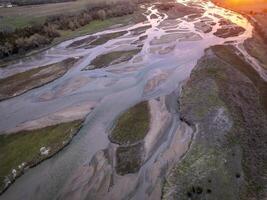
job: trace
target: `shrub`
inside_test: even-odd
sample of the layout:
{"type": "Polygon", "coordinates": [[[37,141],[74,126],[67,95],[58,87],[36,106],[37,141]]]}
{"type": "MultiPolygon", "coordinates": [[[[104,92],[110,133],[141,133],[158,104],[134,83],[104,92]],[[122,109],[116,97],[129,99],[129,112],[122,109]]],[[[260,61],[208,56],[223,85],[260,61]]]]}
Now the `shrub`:
{"type": "Polygon", "coordinates": [[[75,25],[71,20],[68,25],[69,26],[67,27],[73,31],[75,30],[75,25]]]}
{"type": "Polygon", "coordinates": [[[48,36],[49,38],[53,38],[58,37],[60,36],[59,32],[56,30],[55,26],[49,25],[48,26],[44,26],[44,34],[48,36]]]}
{"type": "Polygon", "coordinates": [[[98,11],[97,12],[98,19],[103,20],[107,19],[106,18],[106,14],[105,10],[102,9],[98,11]]]}
{"type": "MultiPolygon", "coordinates": [[[[4,58],[17,53],[21,54],[32,49],[40,47],[50,43],[53,39],[60,36],[58,30],[71,30],[73,31],[80,27],[89,24],[93,20],[104,20],[109,17],[117,17],[133,13],[136,8],[136,6],[133,2],[142,1],[151,1],[149,0],[136,0],[132,2],[124,1],[115,3],[100,3],[88,6],[82,11],[76,14],[64,14],[51,16],[47,18],[44,24],[36,24],[22,29],[12,30],[8,28],[4,29],[0,32],[0,58],[4,58]]],[[[36,1],[34,0],[23,0],[20,2],[31,2],[36,1]]],[[[44,2],[49,0],[35,0],[44,2]]],[[[51,0],[52,1],[65,1],[63,0],[51,0]]]]}

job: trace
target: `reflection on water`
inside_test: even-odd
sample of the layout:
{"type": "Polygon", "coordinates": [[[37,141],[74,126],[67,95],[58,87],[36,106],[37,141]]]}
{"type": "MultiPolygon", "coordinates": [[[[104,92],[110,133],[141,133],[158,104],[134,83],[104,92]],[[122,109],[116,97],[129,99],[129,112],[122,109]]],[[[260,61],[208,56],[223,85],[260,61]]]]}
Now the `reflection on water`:
{"type": "MultiPolygon", "coordinates": [[[[249,29],[251,31],[251,25],[246,18],[242,16],[242,15],[232,11],[224,9],[225,8],[218,7],[214,5],[214,4],[210,2],[206,2],[203,6],[204,6],[208,13],[210,13],[214,15],[216,14],[221,16],[225,19],[227,19],[231,21],[239,26],[244,27],[242,28],[249,29]]],[[[251,32],[249,33],[251,34],[251,32]]]]}

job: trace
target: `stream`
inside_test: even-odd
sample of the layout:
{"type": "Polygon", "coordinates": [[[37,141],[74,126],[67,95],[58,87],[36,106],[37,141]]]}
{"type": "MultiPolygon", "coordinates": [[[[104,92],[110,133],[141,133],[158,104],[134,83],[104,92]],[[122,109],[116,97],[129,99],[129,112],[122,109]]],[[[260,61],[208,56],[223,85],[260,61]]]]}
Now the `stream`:
{"type": "Polygon", "coordinates": [[[185,154],[194,135],[194,131],[186,124],[180,121],[177,103],[181,87],[189,77],[191,71],[204,53],[205,49],[214,45],[228,43],[237,47],[240,51],[253,65],[262,77],[266,79],[266,75],[257,64],[256,60],[249,56],[243,47],[244,40],[251,37],[253,28],[246,18],[239,14],[219,7],[208,1],[192,0],[177,0],[178,3],[203,10],[200,16],[194,17],[194,14],[175,19],[169,19],[167,15],[157,10],[155,5],[144,5],[147,21],[133,25],[108,30],[96,33],[95,36],[122,31],[128,31],[125,35],[112,39],[105,43],[92,48],[68,48],[71,43],[89,37],[83,36],[67,41],[36,55],[19,60],[18,62],[0,70],[0,77],[2,78],[40,66],[60,61],[70,57],[78,57],[82,58],[64,76],[39,88],[34,89],[22,95],[0,102],[0,132],[5,132],[25,122],[41,118],[59,111],[90,102],[94,103],[94,109],[88,114],[83,127],[68,146],[51,158],[30,169],[13,184],[0,198],[1,200],[32,199],[36,200],[59,199],[160,199],[162,182],[167,170],[185,154]],[[106,161],[103,152],[108,151],[112,161],[115,156],[116,145],[111,143],[108,138],[109,131],[118,116],[132,106],[144,100],[148,100],[155,116],[154,131],[150,131],[145,139],[146,151],[145,161],[138,173],[121,176],[116,174],[113,163],[106,161]],[[123,51],[135,49],[141,44],[142,50],[129,61],[112,65],[104,68],[83,71],[96,56],[114,51],[123,51]],[[226,19],[241,27],[245,28],[245,31],[237,36],[223,38],[213,35],[221,27],[219,20],[226,19]],[[131,30],[148,25],[152,25],[139,35],[133,34],[131,30]],[[147,36],[144,40],[135,43],[141,36],[147,36]],[[211,28],[209,32],[205,28],[204,24],[211,28]]]}

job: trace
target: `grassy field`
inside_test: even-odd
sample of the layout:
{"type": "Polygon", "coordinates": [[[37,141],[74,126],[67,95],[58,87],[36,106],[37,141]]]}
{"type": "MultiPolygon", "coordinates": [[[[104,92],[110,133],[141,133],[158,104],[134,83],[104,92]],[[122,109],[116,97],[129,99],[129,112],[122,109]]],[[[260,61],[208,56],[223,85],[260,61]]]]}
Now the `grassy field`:
{"type": "Polygon", "coordinates": [[[101,68],[106,67],[113,64],[117,64],[131,60],[136,54],[140,52],[140,49],[133,49],[135,50],[123,51],[118,51],[112,52],[105,54],[100,55],[95,58],[90,64],[90,65],[93,69],[97,68],[101,68]]]}
{"type": "Polygon", "coordinates": [[[69,122],[56,125],[40,129],[29,131],[20,131],[20,132],[8,135],[0,135],[0,191],[3,189],[4,185],[3,183],[6,176],[10,176],[9,181],[14,178],[11,174],[12,169],[16,169],[16,175],[20,175],[22,168],[17,167],[25,162],[24,167],[31,167],[37,164],[46,158],[53,155],[65,146],[71,139],[74,134],[78,131],[82,124],[82,120],[76,120],[78,121],[69,122]],[[50,149],[47,155],[41,155],[40,150],[43,146],[50,149]]]}
{"type": "Polygon", "coordinates": [[[183,87],[179,101],[179,107],[182,118],[192,126],[198,126],[192,143],[188,151],[185,155],[168,174],[165,180],[163,191],[163,199],[206,199],[213,200],[218,199],[229,200],[266,199],[260,197],[260,193],[266,189],[266,143],[267,139],[266,134],[266,82],[260,78],[256,71],[236,53],[236,49],[231,46],[225,46],[220,45],[209,48],[205,53],[205,56],[200,59],[191,74],[189,79],[183,87]],[[219,109],[223,113],[220,117],[223,121],[218,120],[219,109]]]}
{"type": "MultiPolygon", "coordinates": [[[[59,3],[48,4],[36,5],[24,6],[20,6],[9,8],[0,8],[0,30],[7,27],[14,28],[22,28],[32,24],[40,23],[44,22],[47,17],[50,16],[59,14],[74,13],[78,12],[81,10],[86,8],[86,7],[96,3],[106,2],[108,0],[98,0],[97,2],[94,0],[76,0],[78,1],[59,3]]],[[[123,0],[111,0],[113,1],[109,1],[107,2],[112,2],[121,1],[123,0]]],[[[128,0],[124,0],[123,1],[127,1],[128,0]]]]}
{"type": "Polygon", "coordinates": [[[132,19],[133,15],[126,15],[128,16],[116,17],[107,19],[102,21],[103,20],[95,20],[91,22],[89,22],[91,23],[73,31],[69,30],[63,31],[59,31],[61,36],[61,37],[56,38],[53,42],[54,43],[60,42],[69,38],[70,38],[83,35],[86,34],[90,34],[104,30],[107,28],[113,26],[111,25],[120,24],[125,25],[129,23],[132,19]]]}
{"type": "Polygon", "coordinates": [[[0,101],[20,95],[32,89],[39,87],[52,81],[63,76],[74,64],[77,60],[73,58],[69,58],[60,62],[48,65],[47,66],[43,66],[19,73],[16,74],[3,79],[0,79],[0,101]]]}
{"type": "Polygon", "coordinates": [[[116,126],[112,132],[110,138],[113,142],[120,144],[131,144],[139,141],[144,138],[147,133],[149,129],[150,115],[149,113],[148,102],[142,102],[138,104],[131,108],[120,116],[116,125],[116,126]]]}

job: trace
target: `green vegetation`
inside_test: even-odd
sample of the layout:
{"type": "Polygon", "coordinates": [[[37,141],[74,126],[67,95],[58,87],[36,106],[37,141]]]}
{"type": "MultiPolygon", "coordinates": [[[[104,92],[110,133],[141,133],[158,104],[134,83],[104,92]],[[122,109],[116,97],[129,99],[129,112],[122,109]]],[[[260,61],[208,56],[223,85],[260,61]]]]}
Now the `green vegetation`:
{"type": "Polygon", "coordinates": [[[259,92],[260,93],[259,98],[263,106],[264,106],[265,112],[267,112],[267,86],[266,82],[262,79],[256,70],[249,64],[242,59],[235,53],[235,49],[231,46],[224,47],[222,46],[213,46],[212,49],[217,56],[226,62],[232,64],[235,68],[246,76],[251,81],[252,81],[257,88],[259,92]]]}
{"type": "Polygon", "coordinates": [[[151,25],[148,25],[140,27],[130,30],[133,35],[140,35],[146,32],[147,29],[151,28],[151,25]]]}
{"type": "Polygon", "coordinates": [[[235,200],[239,189],[238,184],[236,181],[235,172],[236,169],[231,169],[231,165],[229,166],[225,165],[225,159],[229,162],[234,162],[234,157],[230,155],[229,149],[216,149],[216,147],[211,147],[212,145],[205,144],[198,141],[199,143],[193,146],[186,156],[171,172],[171,177],[168,177],[167,181],[164,187],[164,194],[163,199],[168,199],[167,191],[172,189],[175,184],[177,189],[174,196],[177,198],[176,199],[186,200],[190,198],[195,199],[218,199],[215,197],[220,197],[219,199],[226,200],[235,200]]]}
{"type": "Polygon", "coordinates": [[[109,137],[112,143],[116,143],[120,145],[116,150],[116,172],[121,175],[131,173],[135,173],[139,170],[142,165],[144,156],[144,144],[143,140],[149,130],[150,120],[150,114],[148,104],[148,102],[141,102],[127,110],[127,111],[120,116],[116,124],[109,137]]]}
{"type": "Polygon", "coordinates": [[[111,141],[115,143],[122,144],[132,144],[137,142],[143,139],[146,135],[149,129],[150,119],[148,104],[147,102],[142,102],[138,104],[131,108],[120,116],[117,123],[110,136],[111,141]]]}
{"type": "MultiPolygon", "coordinates": [[[[81,8],[82,9],[78,12],[69,13],[62,10],[62,13],[51,15],[40,15],[36,14],[31,17],[26,14],[24,15],[20,13],[19,18],[15,13],[14,16],[3,14],[1,21],[8,24],[0,24],[0,58],[7,58],[13,55],[21,55],[26,53],[35,49],[41,48],[50,44],[57,38],[61,36],[60,32],[71,31],[75,31],[87,25],[96,20],[100,20],[104,21],[108,18],[118,17],[133,14],[137,7],[134,3],[128,1],[124,1],[119,3],[109,2],[93,4],[89,6],[81,8]],[[38,19],[36,22],[35,18],[38,19]]],[[[100,26],[96,23],[89,29],[93,30],[94,26],[100,26]]],[[[86,27],[83,32],[87,31],[88,27],[86,27]]],[[[98,41],[100,45],[102,41],[98,41]]],[[[109,39],[107,36],[106,41],[109,39]]],[[[105,38],[103,39],[105,43],[105,38]]]]}
{"type": "Polygon", "coordinates": [[[105,43],[111,39],[112,39],[122,36],[128,32],[126,31],[123,31],[119,32],[112,33],[101,35],[98,39],[91,43],[91,45],[101,45],[105,43]]]}
{"type": "MultiPolygon", "coordinates": [[[[68,2],[62,3],[54,3],[30,6],[19,6],[11,8],[0,8],[0,13],[3,18],[0,20],[0,31],[2,31],[1,28],[3,28],[9,26],[14,29],[17,28],[21,28],[34,24],[38,24],[42,21],[39,20],[40,18],[45,20],[48,17],[56,15],[77,13],[83,10],[88,7],[92,7],[97,4],[99,5],[111,2],[107,0],[98,0],[96,4],[96,0],[77,0],[75,1],[68,2]],[[23,21],[24,26],[16,26],[16,23],[13,24],[14,21],[23,21]],[[10,20],[6,20],[6,18],[8,19],[10,20]]],[[[127,0],[113,0],[112,2],[117,3],[115,2],[122,1],[129,1],[127,0]]]]}
{"type": "Polygon", "coordinates": [[[60,77],[64,75],[73,65],[77,60],[73,58],[69,58],[60,62],[37,68],[32,69],[21,73],[16,74],[0,80],[0,101],[6,99],[16,96],[20,95],[34,88],[39,87],[60,77]]]}
{"type": "Polygon", "coordinates": [[[9,16],[2,18],[0,21],[0,31],[3,30],[14,30],[15,28],[20,29],[24,28],[28,26],[32,26],[36,24],[43,24],[45,21],[45,17],[39,17],[33,16],[35,17],[29,16],[19,16],[11,17],[13,16],[9,16]]]}
{"type": "Polygon", "coordinates": [[[143,143],[137,143],[137,144],[129,146],[121,146],[117,148],[116,153],[116,160],[117,158],[116,167],[116,172],[121,175],[123,175],[131,173],[137,173],[140,168],[142,164],[143,160],[143,156],[144,148],[143,143]]]}
{"type": "Polygon", "coordinates": [[[120,24],[125,25],[129,23],[130,23],[131,19],[134,16],[132,15],[128,15],[126,16],[110,18],[105,20],[95,20],[93,21],[89,24],[79,28],[74,31],[68,30],[63,30],[59,31],[60,35],[60,37],[54,39],[53,43],[57,43],[65,40],[68,39],[80,36],[87,34],[92,34],[101,31],[105,30],[107,28],[112,26],[113,25],[120,24]]]}
{"type": "Polygon", "coordinates": [[[235,173],[241,173],[242,171],[240,166],[241,158],[238,152],[238,147],[234,144],[228,144],[226,136],[232,129],[232,119],[227,104],[220,95],[221,87],[217,81],[229,82],[228,77],[225,73],[226,69],[222,67],[222,62],[216,58],[208,58],[204,57],[199,61],[197,66],[193,71],[189,80],[183,90],[180,101],[180,110],[182,118],[191,124],[197,124],[198,129],[189,150],[183,159],[173,168],[164,185],[164,199],[168,199],[170,190],[175,187],[175,192],[170,195],[174,198],[183,200],[188,199],[223,199],[232,200],[237,199],[237,195],[240,190],[238,179],[235,177],[235,173]]]}
{"type": "Polygon", "coordinates": [[[249,53],[251,55],[257,59],[259,61],[260,61],[262,68],[263,66],[266,70],[267,68],[267,43],[265,44],[263,39],[256,33],[254,33],[253,37],[248,39],[244,42],[244,46],[249,53]]]}
{"type": "Polygon", "coordinates": [[[71,44],[66,47],[68,48],[73,48],[84,47],[88,46],[91,42],[97,38],[97,36],[89,36],[83,39],[72,42],[71,44]]]}
{"type": "Polygon", "coordinates": [[[179,101],[180,110],[182,119],[192,125],[196,125],[197,129],[194,138],[188,151],[184,158],[175,166],[167,177],[164,186],[163,199],[170,199],[170,197],[176,199],[218,199],[227,200],[260,198],[266,189],[266,172],[267,168],[266,161],[266,145],[267,115],[265,95],[266,83],[259,76],[255,70],[236,53],[237,49],[231,46],[218,45],[208,49],[205,56],[199,60],[197,65],[191,74],[190,78],[184,87],[179,101]]]}
{"type": "MultiPolygon", "coordinates": [[[[215,109],[213,108],[224,106],[224,104],[220,99],[218,93],[218,87],[215,82],[210,79],[211,80],[200,81],[195,87],[190,90],[186,90],[181,98],[181,102],[183,103],[187,102],[186,106],[187,104],[191,107],[195,106],[194,110],[195,116],[198,120],[203,119],[209,114],[210,110],[215,109]]],[[[206,74],[201,74],[201,72],[197,73],[207,77],[207,80],[209,76],[206,74]]],[[[183,113],[184,109],[188,109],[185,105],[182,109],[183,113]]]]}
{"type": "MultiPolygon", "coordinates": [[[[135,50],[123,51],[118,51],[112,52],[105,54],[97,56],[94,60],[93,59],[89,66],[92,66],[92,68],[101,68],[106,67],[112,64],[117,64],[119,63],[128,61],[133,58],[133,56],[140,52],[140,49],[133,49],[135,50]]],[[[91,70],[91,67],[90,68],[91,70]]]]}
{"type": "Polygon", "coordinates": [[[96,2],[92,0],[78,0],[76,1],[52,4],[48,4],[7,8],[0,8],[1,17],[0,22],[0,67],[15,61],[15,58],[19,58],[23,56],[29,56],[33,54],[57,44],[67,39],[104,30],[113,25],[117,24],[124,25],[144,21],[147,19],[142,15],[143,9],[138,7],[139,3],[152,1],[150,0],[135,0],[131,1],[127,0],[116,0],[112,1],[102,0],[96,2]]]}
{"type": "Polygon", "coordinates": [[[0,186],[0,190],[4,189],[4,181],[6,176],[11,181],[13,181],[15,177],[11,173],[13,169],[17,170],[16,176],[20,176],[23,172],[23,168],[30,167],[34,166],[43,160],[51,156],[56,153],[66,145],[77,132],[80,128],[82,124],[82,120],[78,120],[74,121],[51,126],[40,129],[28,131],[22,131],[12,134],[4,135],[0,135],[0,186]],[[40,149],[40,148],[44,147],[50,151],[46,154],[41,156],[40,149]],[[26,164],[21,168],[17,167],[23,163],[26,164]]]}
{"type": "Polygon", "coordinates": [[[264,161],[267,159],[266,150],[266,145],[267,139],[266,135],[267,125],[267,84],[253,67],[236,54],[236,49],[230,46],[226,47],[220,46],[214,46],[213,49],[214,53],[220,58],[226,62],[239,72],[239,76],[232,72],[230,73],[224,70],[228,78],[224,81],[218,79],[218,84],[220,87],[220,94],[224,99],[228,108],[230,109],[232,117],[234,121],[234,126],[231,132],[233,134],[228,134],[228,142],[233,145],[238,144],[242,150],[242,167],[244,171],[247,186],[246,189],[247,191],[243,194],[242,199],[250,199],[264,195],[264,190],[266,190],[266,183],[267,163],[264,161]],[[227,85],[232,82],[232,86],[227,85]],[[242,73],[243,78],[240,77],[242,73]]]}

